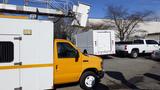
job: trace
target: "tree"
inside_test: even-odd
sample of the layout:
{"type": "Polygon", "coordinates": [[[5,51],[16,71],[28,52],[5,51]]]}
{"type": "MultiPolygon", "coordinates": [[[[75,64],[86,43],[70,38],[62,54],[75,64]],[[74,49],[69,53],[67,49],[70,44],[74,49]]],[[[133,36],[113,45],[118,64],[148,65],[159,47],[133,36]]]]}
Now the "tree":
{"type": "Polygon", "coordinates": [[[152,11],[147,11],[147,10],[143,12],[129,12],[128,10],[121,6],[116,6],[110,5],[112,6],[108,6],[108,11],[107,15],[108,13],[107,17],[114,21],[114,23],[117,29],[117,37],[121,40],[119,41],[123,41],[127,40],[130,36],[131,35],[137,31],[134,28],[139,24],[137,23],[143,22],[144,18],[145,18],[152,14],[152,11]]]}
{"type": "Polygon", "coordinates": [[[55,18],[53,19],[54,23],[54,36],[55,34],[54,38],[63,39],[67,39],[73,42],[73,44],[75,40],[74,39],[74,35],[76,34],[84,28],[85,27],[77,26],[72,26],[71,24],[73,19],[71,18],[55,18]]]}

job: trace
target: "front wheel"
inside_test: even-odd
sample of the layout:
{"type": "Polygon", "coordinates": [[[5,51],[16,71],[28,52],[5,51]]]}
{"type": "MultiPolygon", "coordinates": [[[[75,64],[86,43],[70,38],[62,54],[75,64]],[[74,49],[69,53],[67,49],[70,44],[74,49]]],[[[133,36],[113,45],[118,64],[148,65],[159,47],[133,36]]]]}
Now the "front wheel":
{"type": "Polygon", "coordinates": [[[88,72],[83,73],[80,80],[80,87],[85,90],[90,90],[94,87],[98,80],[96,79],[98,79],[95,73],[90,71],[86,71],[88,72]]]}

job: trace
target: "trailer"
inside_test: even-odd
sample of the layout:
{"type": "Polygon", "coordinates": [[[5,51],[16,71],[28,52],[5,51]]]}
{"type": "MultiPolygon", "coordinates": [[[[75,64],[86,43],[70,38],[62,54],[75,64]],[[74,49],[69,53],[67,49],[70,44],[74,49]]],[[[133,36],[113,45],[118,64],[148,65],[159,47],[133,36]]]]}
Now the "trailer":
{"type": "Polygon", "coordinates": [[[83,53],[84,50],[87,51],[88,54],[100,55],[115,54],[115,35],[114,30],[89,30],[89,31],[78,34],[74,37],[76,37],[76,43],[77,47],[79,47],[83,53]]]}

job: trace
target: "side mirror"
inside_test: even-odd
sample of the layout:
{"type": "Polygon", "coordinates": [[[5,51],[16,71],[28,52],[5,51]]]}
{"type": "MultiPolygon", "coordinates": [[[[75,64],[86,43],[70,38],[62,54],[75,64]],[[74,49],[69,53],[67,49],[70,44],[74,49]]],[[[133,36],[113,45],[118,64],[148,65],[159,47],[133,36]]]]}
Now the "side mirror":
{"type": "Polygon", "coordinates": [[[88,54],[87,50],[85,49],[84,48],[83,54],[86,55],[88,54]]]}

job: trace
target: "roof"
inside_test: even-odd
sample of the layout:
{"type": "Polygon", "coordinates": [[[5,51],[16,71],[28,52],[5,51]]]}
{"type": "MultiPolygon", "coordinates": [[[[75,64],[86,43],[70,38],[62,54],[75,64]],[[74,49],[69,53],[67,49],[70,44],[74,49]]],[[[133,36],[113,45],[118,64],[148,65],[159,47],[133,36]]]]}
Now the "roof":
{"type": "Polygon", "coordinates": [[[151,33],[147,35],[160,35],[160,32],[156,33],[151,33]]]}

